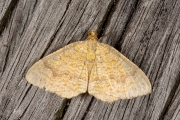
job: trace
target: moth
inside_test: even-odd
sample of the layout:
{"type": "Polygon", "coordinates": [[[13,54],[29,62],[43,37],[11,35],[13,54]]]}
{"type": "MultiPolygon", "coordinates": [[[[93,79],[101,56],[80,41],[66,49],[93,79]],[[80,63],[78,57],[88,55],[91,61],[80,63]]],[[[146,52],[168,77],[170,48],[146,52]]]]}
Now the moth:
{"type": "Polygon", "coordinates": [[[97,34],[94,30],[88,31],[88,38],[85,40],[72,43],[41,59],[32,66],[28,71],[26,75],[26,80],[30,83],[40,88],[45,88],[45,90],[55,93],[59,96],[65,98],[71,98],[76,96],[87,91],[90,94],[104,102],[113,102],[119,99],[130,99],[139,96],[145,95],[151,93],[152,88],[149,80],[140,68],[130,61],[125,56],[115,49],[107,44],[101,43],[98,41],[97,34]]]}

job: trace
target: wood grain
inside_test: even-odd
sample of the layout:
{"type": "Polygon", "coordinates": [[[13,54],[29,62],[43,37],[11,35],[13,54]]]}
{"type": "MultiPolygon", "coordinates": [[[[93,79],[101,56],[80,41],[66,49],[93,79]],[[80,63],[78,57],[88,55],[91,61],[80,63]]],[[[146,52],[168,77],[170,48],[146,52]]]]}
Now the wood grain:
{"type": "MultiPolygon", "coordinates": [[[[98,0],[89,0],[85,1],[73,0],[45,0],[33,0],[29,1],[23,0],[19,0],[15,5],[9,14],[11,16],[6,19],[8,22],[3,24],[0,29],[2,29],[0,37],[0,119],[3,120],[34,120],[40,119],[47,120],[58,120],[62,119],[67,120],[81,120],[79,119],[92,120],[100,119],[107,120],[159,120],[180,120],[179,98],[180,72],[179,65],[180,67],[180,18],[179,14],[180,8],[180,0],[130,0],[112,1],[106,0],[102,1],[98,0]],[[25,75],[28,69],[37,61],[44,56],[72,42],[85,39],[87,32],[92,28],[98,31],[100,37],[105,35],[100,41],[107,43],[123,53],[127,57],[143,70],[149,78],[152,85],[153,91],[150,95],[129,100],[120,100],[112,104],[102,102],[96,99],[87,93],[78,96],[69,100],[63,99],[54,94],[42,90],[29,84],[25,79],[25,75]]],[[[5,17],[7,9],[13,1],[9,0],[0,2],[0,23],[5,17]]]]}

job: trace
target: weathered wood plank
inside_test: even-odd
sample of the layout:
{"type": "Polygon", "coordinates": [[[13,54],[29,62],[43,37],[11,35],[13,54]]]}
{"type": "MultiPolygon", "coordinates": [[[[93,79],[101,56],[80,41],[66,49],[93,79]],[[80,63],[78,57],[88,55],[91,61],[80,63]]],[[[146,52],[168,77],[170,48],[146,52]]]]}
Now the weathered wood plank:
{"type": "Polygon", "coordinates": [[[140,120],[144,119],[148,120],[165,119],[177,120],[180,118],[179,101],[179,86],[180,82],[178,77],[180,74],[180,60],[180,15],[179,17],[180,4],[180,0],[158,0],[148,1],[150,0],[136,1],[132,0],[110,1],[106,0],[102,1],[98,0],[80,1],[74,0],[68,1],[64,0],[58,1],[54,0],[40,1],[33,0],[29,1],[20,0],[12,12],[10,21],[4,30],[0,37],[0,65],[0,98],[0,119],[4,120],[8,120],[20,119],[25,120],[30,119],[48,119],[46,120],[63,119],[65,120],[70,119],[85,119],[89,120],[100,119],[106,120],[110,119],[117,120],[122,119],[133,120],[135,119],[140,120]],[[101,35],[108,34],[106,38],[101,39],[102,42],[107,43],[115,47],[131,60],[139,66],[149,77],[153,87],[152,94],[130,100],[120,100],[112,104],[104,103],[96,99],[87,93],[78,96],[69,100],[63,99],[54,94],[45,91],[29,84],[24,77],[27,70],[34,62],[46,55],[66,45],[71,42],[86,38],[87,31],[92,28],[96,29],[101,35]]]}
{"type": "Polygon", "coordinates": [[[173,93],[171,94],[175,96],[173,97],[173,99],[170,99],[171,103],[167,105],[167,108],[165,112],[163,113],[166,113],[162,115],[162,118],[166,120],[171,120],[169,119],[175,120],[179,120],[180,118],[180,96],[179,98],[180,94],[180,84],[178,88],[176,91],[177,92],[174,91],[171,92],[173,93]],[[175,92],[175,95],[174,94],[174,92],[175,92]]]}
{"type": "Polygon", "coordinates": [[[0,62],[1,63],[0,70],[0,75],[4,71],[6,67],[8,67],[12,59],[12,58],[19,47],[22,41],[22,37],[29,25],[30,19],[31,21],[35,8],[36,10],[36,5],[38,5],[38,1],[37,4],[35,0],[30,1],[32,2],[27,2],[25,5],[22,1],[18,3],[17,7],[12,13],[11,19],[9,21],[8,19],[9,23],[6,27],[6,28],[1,35],[0,40],[0,52],[1,50],[0,59],[1,57],[0,62]]]}
{"type": "Polygon", "coordinates": [[[0,35],[2,33],[4,29],[7,25],[12,14],[12,12],[16,5],[18,1],[19,0],[5,0],[7,1],[2,0],[0,3],[1,6],[0,7],[1,11],[0,16],[0,35]]]}
{"type": "Polygon", "coordinates": [[[2,19],[4,15],[12,0],[1,0],[0,3],[0,21],[2,19]]]}

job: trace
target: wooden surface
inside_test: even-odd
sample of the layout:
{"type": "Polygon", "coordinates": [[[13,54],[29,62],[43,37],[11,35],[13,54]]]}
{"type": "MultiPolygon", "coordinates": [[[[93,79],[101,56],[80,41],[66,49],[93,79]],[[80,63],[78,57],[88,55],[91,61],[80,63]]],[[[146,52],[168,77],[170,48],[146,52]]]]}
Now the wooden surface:
{"type": "Polygon", "coordinates": [[[180,0],[119,0],[114,1],[106,0],[87,0],[83,1],[77,0],[1,0],[0,5],[0,94],[0,120],[79,120],[83,119],[88,120],[180,120],[180,13],[180,0]],[[71,99],[63,99],[52,93],[46,92],[42,89],[33,86],[25,81],[25,75],[27,71],[36,61],[54,51],[72,42],[85,39],[88,31],[92,28],[96,29],[100,36],[106,35],[101,41],[114,47],[121,52],[143,70],[149,78],[152,85],[153,91],[150,95],[144,96],[129,100],[120,100],[111,104],[105,103],[98,100],[86,93],[71,99]]]}

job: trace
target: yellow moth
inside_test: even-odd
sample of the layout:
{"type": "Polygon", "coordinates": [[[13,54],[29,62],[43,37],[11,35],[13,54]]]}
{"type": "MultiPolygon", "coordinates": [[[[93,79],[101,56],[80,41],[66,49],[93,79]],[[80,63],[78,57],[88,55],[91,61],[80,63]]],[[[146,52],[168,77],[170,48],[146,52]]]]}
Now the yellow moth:
{"type": "Polygon", "coordinates": [[[43,58],[34,64],[28,71],[26,75],[26,80],[30,83],[41,88],[45,88],[45,90],[55,93],[61,97],[66,98],[71,98],[87,91],[96,98],[106,102],[113,102],[119,99],[130,99],[138,96],[145,95],[151,92],[151,85],[147,77],[140,68],[139,68],[118,51],[112,47],[106,44],[98,42],[97,34],[94,30],[90,30],[88,34],[88,38],[84,41],[80,41],[72,43],[43,58]]]}

